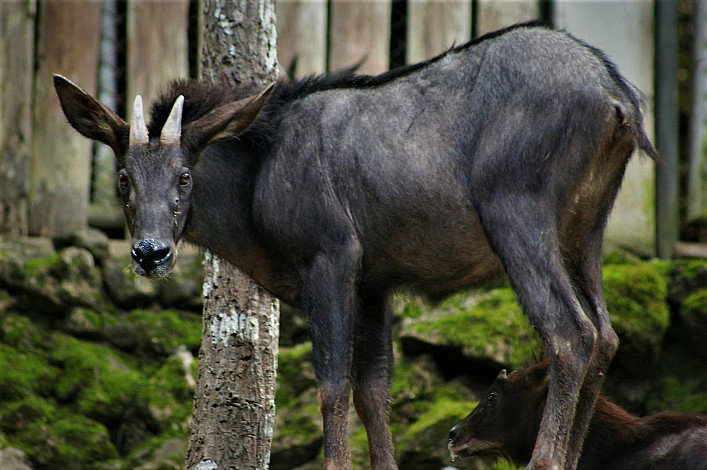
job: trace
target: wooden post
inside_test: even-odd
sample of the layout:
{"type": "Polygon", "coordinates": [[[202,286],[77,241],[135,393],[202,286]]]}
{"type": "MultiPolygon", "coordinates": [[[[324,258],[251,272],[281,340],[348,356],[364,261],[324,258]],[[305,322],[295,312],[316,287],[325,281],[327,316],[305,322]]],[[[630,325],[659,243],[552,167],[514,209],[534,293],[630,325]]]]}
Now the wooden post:
{"type": "Polygon", "coordinates": [[[327,2],[323,0],[280,0],[276,4],[278,43],[278,61],[287,71],[295,63],[295,76],[300,77],[316,74],[321,74],[326,71],[327,21],[327,2]]]}
{"type": "Polygon", "coordinates": [[[693,44],[692,61],[694,68],[692,72],[692,104],[690,120],[690,142],[688,172],[687,217],[688,222],[702,218],[707,219],[707,0],[695,0],[693,14],[693,44]]]}
{"type": "MultiPolygon", "coordinates": [[[[647,102],[644,117],[647,134],[652,138],[654,134],[654,6],[652,1],[642,0],[627,2],[579,2],[571,0],[558,0],[554,6],[556,26],[566,29],[577,37],[602,50],[615,62],[620,72],[646,95],[647,102]]],[[[629,163],[623,183],[609,221],[604,240],[605,250],[622,247],[644,256],[652,256],[656,253],[655,232],[655,166],[649,158],[635,157],[629,163]]]]}
{"type": "Polygon", "coordinates": [[[504,0],[478,0],[477,21],[477,35],[480,35],[509,26],[516,23],[540,18],[539,4],[537,0],[516,0],[512,1],[504,0]]]}
{"type": "Polygon", "coordinates": [[[58,73],[66,76],[90,93],[95,95],[97,76],[100,12],[101,3],[91,0],[42,0],[39,5],[39,22],[37,42],[37,66],[35,80],[31,168],[31,186],[29,204],[29,234],[51,236],[70,232],[87,227],[90,183],[91,142],[77,133],[67,124],[52,84],[52,73],[58,73]]]}
{"type": "MultiPolygon", "coordinates": [[[[277,300],[244,274],[228,263],[207,251],[205,265],[203,328],[190,441],[186,465],[187,470],[250,469],[264,470],[268,468],[274,426],[276,373],[279,331],[279,305],[277,300]]],[[[248,1],[204,0],[202,8],[201,80],[224,81],[232,86],[242,83],[263,88],[277,78],[275,7],[271,0],[248,1]]]]}
{"type": "Polygon", "coordinates": [[[408,6],[408,18],[406,59],[407,63],[413,63],[424,60],[440,53],[455,45],[459,45],[469,41],[471,34],[471,1],[412,0],[408,6]]]}
{"type": "Polygon", "coordinates": [[[161,87],[174,78],[188,78],[188,16],[189,0],[130,0],[128,4],[127,19],[127,52],[128,102],[126,108],[132,112],[132,103],[136,94],[142,95],[143,103],[150,103],[160,93],[161,87]]]}
{"type": "Polygon", "coordinates": [[[376,74],[388,70],[390,53],[391,2],[387,0],[359,1],[350,0],[332,0],[330,18],[329,71],[332,72],[350,67],[364,60],[358,72],[376,74]]]}
{"type": "Polygon", "coordinates": [[[27,78],[32,76],[33,69],[35,13],[32,2],[16,0],[0,1],[0,189],[0,234],[27,235],[27,201],[29,189],[29,183],[31,128],[31,109],[32,81],[27,78]]]}

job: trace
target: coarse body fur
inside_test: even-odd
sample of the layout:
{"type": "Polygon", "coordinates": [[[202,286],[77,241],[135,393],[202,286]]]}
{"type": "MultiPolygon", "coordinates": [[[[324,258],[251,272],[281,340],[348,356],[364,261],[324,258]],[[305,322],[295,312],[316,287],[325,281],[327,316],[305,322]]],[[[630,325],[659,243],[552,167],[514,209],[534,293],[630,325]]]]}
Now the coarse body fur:
{"type": "Polygon", "coordinates": [[[369,438],[372,469],[396,469],[388,426],[389,386],[393,365],[390,297],[396,289],[412,289],[438,298],[507,273],[523,308],[539,332],[550,354],[550,394],[530,468],[573,468],[605,372],[617,346],[602,294],[600,260],[603,230],[630,156],[637,147],[654,157],[654,151],[643,130],[639,94],[600,52],[563,33],[530,23],[495,33],[426,61],[374,77],[345,74],[279,83],[267,93],[251,98],[252,90],[188,81],[173,83],[153,106],[148,139],[139,132],[132,146],[128,134],[135,129],[64,79],[55,81],[67,118],[82,134],[113,146],[120,166],[119,182],[133,239],[134,269],[143,276],[160,277],[171,270],[175,244],[181,237],[207,248],[241,268],[277,297],[303,308],[309,319],[324,427],[325,468],[350,469],[346,420],[350,392],[369,438]],[[185,96],[180,135],[157,139],[178,95],[185,96]]]}

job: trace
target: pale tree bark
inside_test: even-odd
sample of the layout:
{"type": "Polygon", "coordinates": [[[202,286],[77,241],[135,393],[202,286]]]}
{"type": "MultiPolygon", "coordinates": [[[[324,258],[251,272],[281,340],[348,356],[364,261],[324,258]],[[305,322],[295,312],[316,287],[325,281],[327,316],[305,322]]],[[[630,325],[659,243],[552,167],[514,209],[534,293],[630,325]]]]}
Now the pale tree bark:
{"type": "MultiPolygon", "coordinates": [[[[279,305],[277,300],[239,270],[217,256],[207,252],[205,263],[203,330],[191,433],[186,465],[187,470],[268,469],[274,422],[276,374],[279,329],[279,305]]],[[[263,88],[275,80],[277,74],[275,10],[273,0],[202,0],[201,79],[263,88]]]]}

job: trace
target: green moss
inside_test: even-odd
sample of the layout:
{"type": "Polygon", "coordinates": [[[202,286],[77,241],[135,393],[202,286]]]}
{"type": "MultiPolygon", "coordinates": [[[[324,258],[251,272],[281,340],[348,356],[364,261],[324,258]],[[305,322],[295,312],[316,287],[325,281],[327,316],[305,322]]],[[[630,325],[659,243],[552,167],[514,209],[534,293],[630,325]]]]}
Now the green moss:
{"type": "Polygon", "coordinates": [[[402,335],[426,343],[448,347],[459,348],[464,355],[478,358],[515,369],[527,365],[542,347],[539,337],[519,307],[513,292],[510,288],[497,288],[477,297],[461,294],[448,298],[438,305],[423,304],[422,308],[428,313],[403,325],[402,335]]]}
{"type": "Polygon", "coordinates": [[[632,253],[624,250],[615,250],[602,256],[602,265],[610,265],[617,264],[621,265],[626,264],[636,265],[642,263],[639,257],[632,253]]]}
{"type": "Polygon", "coordinates": [[[50,335],[47,330],[23,315],[9,314],[0,320],[0,340],[4,343],[20,351],[27,352],[37,352],[48,347],[50,335]]]}
{"type": "Polygon", "coordinates": [[[703,391],[707,388],[707,377],[703,377],[702,380],[684,380],[676,376],[668,375],[657,379],[647,401],[647,409],[649,413],[654,413],[669,410],[680,412],[689,413],[707,414],[707,392],[703,391]]]}
{"type": "Polygon", "coordinates": [[[125,358],[108,346],[80,341],[72,337],[61,334],[55,334],[55,347],[51,354],[51,361],[63,370],[58,377],[54,386],[54,392],[59,400],[72,403],[76,410],[85,415],[103,422],[110,422],[131,414],[140,403],[136,399],[145,381],[144,376],[133,367],[129,366],[125,358]]]}
{"type": "Polygon", "coordinates": [[[13,443],[27,454],[38,469],[67,470],[95,469],[98,463],[118,457],[117,451],[111,442],[107,429],[101,424],[80,415],[63,415],[54,419],[38,420],[33,422],[26,428],[13,437],[13,443]]]}
{"type": "Polygon", "coordinates": [[[299,394],[310,388],[316,387],[316,380],[314,374],[312,351],[312,346],[310,341],[293,347],[284,347],[279,349],[278,360],[278,375],[276,395],[276,405],[279,410],[282,407],[296,406],[299,394]]]}
{"type": "Polygon", "coordinates": [[[621,344],[614,364],[633,374],[640,374],[649,372],[646,367],[657,361],[662,341],[670,321],[670,314],[667,302],[667,276],[669,268],[666,263],[646,263],[638,265],[613,265],[604,267],[604,292],[613,327],[619,336],[621,344]]]}
{"type": "Polygon", "coordinates": [[[174,310],[163,310],[155,311],[138,309],[130,312],[123,320],[123,324],[135,335],[136,347],[144,351],[167,355],[171,354],[177,350],[179,346],[183,345],[192,350],[197,350],[201,341],[201,334],[202,320],[200,315],[194,313],[174,310]]]}
{"type": "Polygon", "coordinates": [[[21,432],[31,426],[33,422],[52,420],[57,413],[55,405],[48,400],[34,395],[30,395],[26,397],[16,401],[2,403],[0,406],[0,430],[5,433],[11,436],[21,432]]]}
{"type": "Polygon", "coordinates": [[[675,282],[689,283],[703,279],[707,274],[707,263],[705,260],[693,259],[684,259],[676,262],[675,267],[672,274],[675,282]]]}
{"type": "Polygon", "coordinates": [[[0,382],[0,402],[24,398],[34,394],[44,394],[50,387],[57,374],[57,370],[51,366],[43,357],[33,352],[21,352],[5,344],[0,344],[0,382]]]}
{"type": "Polygon", "coordinates": [[[188,433],[188,421],[192,412],[194,389],[187,380],[186,375],[185,365],[179,357],[172,355],[148,380],[144,387],[140,388],[138,399],[148,411],[150,420],[150,426],[167,435],[185,437],[188,433]]]}
{"type": "Polygon", "coordinates": [[[59,261],[60,257],[58,253],[55,253],[45,258],[35,258],[27,260],[24,264],[23,268],[24,276],[27,277],[43,277],[51,267],[55,266],[59,261]]]}
{"type": "Polygon", "coordinates": [[[694,318],[694,321],[699,323],[700,325],[704,325],[707,321],[707,288],[702,288],[690,294],[684,301],[681,307],[681,316],[683,320],[689,317],[694,318]]]}
{"type": "Polygon", "coordinates": [[[397,440],[396,451],[402,469],[409,461],[450,462],[450,457],[446,445],[450,428],[466,416],[474,407],[477,403],[466,401],[459,401],[446,398],[440,398],[430,405],[428,410],[424,413],[411,425],[405,431],[397,440]]]}

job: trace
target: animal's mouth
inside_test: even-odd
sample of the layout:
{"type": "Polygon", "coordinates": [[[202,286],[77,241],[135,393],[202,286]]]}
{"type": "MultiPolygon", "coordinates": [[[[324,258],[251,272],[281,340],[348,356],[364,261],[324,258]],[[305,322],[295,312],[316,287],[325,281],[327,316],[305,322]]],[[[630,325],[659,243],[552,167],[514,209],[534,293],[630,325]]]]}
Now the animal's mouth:
{"type": "Polygon", "coordinates": [[[457,457],[467,458],[482,455],[501,455],[502,444],[498,442],[472,438],[465,442],[458,444],[451,441],[449,442],[448,446],[453,462],[457,457]]]}

